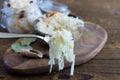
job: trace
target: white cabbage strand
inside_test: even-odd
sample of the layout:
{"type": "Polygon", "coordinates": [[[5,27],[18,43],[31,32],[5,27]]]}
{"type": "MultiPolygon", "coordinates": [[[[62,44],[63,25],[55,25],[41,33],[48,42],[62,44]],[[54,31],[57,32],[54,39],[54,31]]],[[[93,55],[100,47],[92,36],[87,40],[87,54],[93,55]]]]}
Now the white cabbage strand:
{"type": "Polygon", "coordinates": [[[60,31],[59,30],[55,32],[54,36],[53,36],[49,42],[50,50],[49,48],[49,53],[50,57],[49,64],[51,65],[50,72],[52,71],[52,67],[55,63],[55,61],[53,60],[57,59],[58,61],[59,70],[63,70],[64,68],[64,57],[68,62],[72,62],[71,69],[71,75],[73,75],[74,71],[74,61],[75,63],[74,59],[75,61],[74,48],[74,42],[73,37],[71,32],[64,29],[60,31]]]}

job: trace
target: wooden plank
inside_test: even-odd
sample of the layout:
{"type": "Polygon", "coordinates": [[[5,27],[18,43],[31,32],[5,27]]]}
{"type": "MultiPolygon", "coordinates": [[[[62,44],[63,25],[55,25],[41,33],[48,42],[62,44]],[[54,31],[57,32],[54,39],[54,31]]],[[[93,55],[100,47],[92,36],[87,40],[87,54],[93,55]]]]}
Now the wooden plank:
{"type": "Polygon", "coordinates": [[[120,60],[120,49],[102,49],[102,51],[93,59],[97,60],[95,59],[100,60],[120,60]]]}
{"type": "MultiPolygon", "coordinates": [[[[119,80],[120,78],[120,68],[119,70],[120,64],[120,44],[120,40],[119,36],[120,32],[120,0],[53,0],[55,1],[63,3],[69,6],[69,7],[72,11],[73,12],[80,16],[82,16],[84,20],[90,21],[100,25],[106,29],[108,33],[109,36],[108,41],[104,48],[94,59],[87,63],[80,66],[77,66],[75,69],[75,75],[71,78],[70,76],[70,79],[65,79],[68,80],[119,80]]],[[[61,72],[52,72],[50,75],[49,73],[32,76],[15,76],[8,74],[2,65],[2,61],[0,61],[0,79],[3,80],[40,80],[66,80],[64,79],[60,79],[61,74],[65,74],[63,73],[69,74],[69,70],[71,69],[66,69],[61,72]],[[59,79],[58,78],[59,76],[59,79]]],[[[8,41],[4,39],[0,39],[0,60],[3,60],[1,59],[4,52],[12,42],[14,40],[10,40],[8,41]],[[4,41],[6,42],[3,42],[4,41]]],[[[2,5],[3,0],[0,0],[0,7],[2,7],[1,3],[2,5]]],[[[0,31],[4,31],[6,30],[0,29],[0,31]]]]}
{"type": "Polygon", "coordinates": [[[114,74],[120,74],[120,64],[119,66],[120,62],[119,60],[92,60],[86,64],[83,65],[75,68],[75,71],[80,72],[88,72],[101,73],[114,74]]]}
{"type": "Polygon", "coordinates": [[[104,48],[113,49],[114,48],[115,50],[115,48],[119,49],[120,47],[120,36],[119,38],[120,34],[119,36],[120,32],[119,30],[109,30],[107,31],[108,33],[108,40],[104,48]]]}
{"type": "Polygon", "coordinates": [[[53,75],[53,79],[51,80],[118,80],[120,77],[119,75],[109,74],[103,73],[99,73],[85,72],[79,72],[75,73],[75,76],[69,77],[68,73],[57,73],[53,75]]]}

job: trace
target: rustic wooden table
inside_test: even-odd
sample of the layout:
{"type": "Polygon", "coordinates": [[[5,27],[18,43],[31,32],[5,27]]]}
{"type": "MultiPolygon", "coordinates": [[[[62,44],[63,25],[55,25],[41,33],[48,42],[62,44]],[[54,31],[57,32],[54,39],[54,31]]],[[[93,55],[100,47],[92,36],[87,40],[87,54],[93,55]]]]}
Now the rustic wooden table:
{"type": "MultiPolygon", "coordinates": [[[[67,5],[68,5],[72,12],[76,13],[77,15],[82,16],[85,21],[89,21],[100,25],[107,30],[108,34],[108,40],[106,44],[102,50],[95,58],[88,62],[82,65],[76,66],[75,69],[75,73],[73,77],[70,77],[66,74],[69,74],[69,69],[66,69],[61,72],[57,72],[57,71],[50,73],[52,74],[47,73],[31,76],[21,76],[13,75],[7,72],[4,68],[2,63],[2,59],[3,55],[6,50],[11,44],[11,43],[15,41],[15,39],[0,39],[0,80],[120,80],[120,36],[119,38],[120,32],[120,0],[54,0],[63,3],[67,5]]],[[[0,0],[0,6],[2,6],[3,0],[0,0]]],[[[1,28],[0,27],[0,31],[6,31],[1,28]]]]}

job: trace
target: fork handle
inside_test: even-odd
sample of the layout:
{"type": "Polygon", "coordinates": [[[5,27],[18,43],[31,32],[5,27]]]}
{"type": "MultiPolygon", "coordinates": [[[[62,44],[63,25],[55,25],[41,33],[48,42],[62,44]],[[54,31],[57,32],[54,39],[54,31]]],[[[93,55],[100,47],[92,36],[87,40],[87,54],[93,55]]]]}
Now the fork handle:
{"type": "Polygon", "coordinates": [[[31,34],[20,34],[8,33],[0,32],[0,38],[14,38],[27,37],[32,37],[39,38],[43,39],[43,37],[31,34]]]}

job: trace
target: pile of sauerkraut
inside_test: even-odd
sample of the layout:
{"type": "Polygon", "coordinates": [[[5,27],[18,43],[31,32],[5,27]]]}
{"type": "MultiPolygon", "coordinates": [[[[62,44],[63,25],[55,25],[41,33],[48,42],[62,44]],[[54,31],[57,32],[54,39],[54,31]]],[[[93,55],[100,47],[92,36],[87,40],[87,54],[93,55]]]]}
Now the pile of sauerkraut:
{"type": "Polygon", "coordinates": [[[48,41],[50,49],[49,50],[49,54],[50,58],[49,63],[51,65],[50,70],[51,73],[52,69],[52,68],[55,63],[55,60],[57,60],[58,64],[59,70],[63,70],[64,68],[64,59],[65,59],[69,62],[71,63],[71,70],[70,74],[73,75],[74,73],[75,58],[74,49],[74,42],[73,35],[74,31],[75,31],[80,27],[84,27],[84,23],[81,19],[68,16],[64,14],[56,12],[52,12],[50,16],[43,18],[39,18],[37,24],[36,22],[35,28],[36,28],[42,33],[43,33],[51,35],[49,38],[50,39],[45,41],[48,41]]]}
{"type": "Polygon", "coordinates": [[[5,0],[3,5],[4,5],[2,10],[3,12],[7,17],[4,17],[4,19],[6,22],[6,27],[9,32],[14,33],[32,33],[34,32],[33,27],[33,23],[38,17],[42,16],[42,14],[37,4],[37,0],[5,0]]]}

